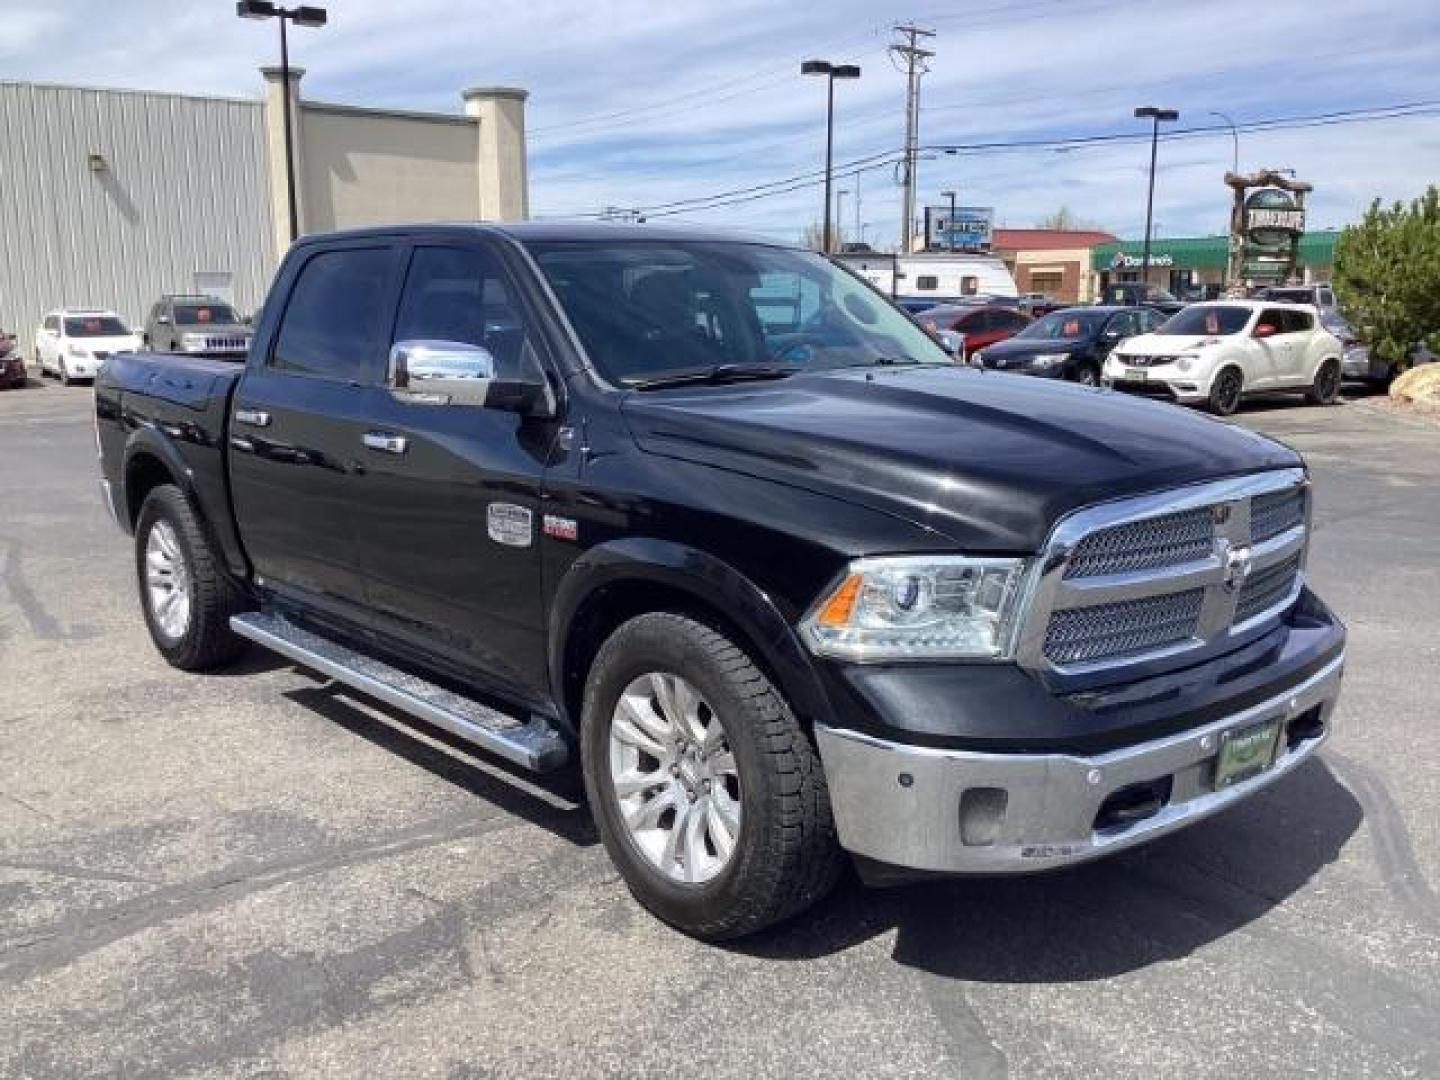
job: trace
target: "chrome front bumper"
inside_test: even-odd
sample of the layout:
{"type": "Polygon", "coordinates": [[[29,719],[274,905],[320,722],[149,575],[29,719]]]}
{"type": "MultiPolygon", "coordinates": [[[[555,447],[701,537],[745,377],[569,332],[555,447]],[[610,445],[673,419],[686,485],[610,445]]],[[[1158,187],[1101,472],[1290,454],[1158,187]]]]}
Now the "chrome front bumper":
{"type": "Polygon", "coordinates": [[[1055,754],[997,754],[942,750],[888,742],[853,731],[815,726],[841,845],[852,853],[895,866],[948,873],[1009,873],[1038,871],[1093,859],[1161,836],[1230,806],[1280,778],[1314,753],[1328,736],[1343,671],[1343,656],[1282,694],[1223,719],[1176,735],[1090,757],[1055,754]],[[1275,763],[1266,771],[1218,791],[1213,785],[1215,766],[1224,733],[1275,717],[1305,721],[1308,734],[1290,746],[1283,730],[1275,763]],[[1129,824],[1096,829],[1097,814],[1115,792],[1169,778],[1168,800],[1150,815],[1129,824]]]}

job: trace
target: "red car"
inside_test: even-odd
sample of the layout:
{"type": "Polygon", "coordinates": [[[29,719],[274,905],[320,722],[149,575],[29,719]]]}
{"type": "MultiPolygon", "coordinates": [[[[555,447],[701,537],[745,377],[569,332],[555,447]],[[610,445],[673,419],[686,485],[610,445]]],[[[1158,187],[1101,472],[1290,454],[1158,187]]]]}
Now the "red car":
{"type": "Polygon", "coordinates": [[[1033,319],[1014,309],[996,305],[973,306],[965,305],[942,305],[919,313],[915,318],[925,329],[933,334],[943,330],[950,330],[965,335],[964,353],[967,357],[980,349],[1012,337],[1031,323],[1033,319]]]}

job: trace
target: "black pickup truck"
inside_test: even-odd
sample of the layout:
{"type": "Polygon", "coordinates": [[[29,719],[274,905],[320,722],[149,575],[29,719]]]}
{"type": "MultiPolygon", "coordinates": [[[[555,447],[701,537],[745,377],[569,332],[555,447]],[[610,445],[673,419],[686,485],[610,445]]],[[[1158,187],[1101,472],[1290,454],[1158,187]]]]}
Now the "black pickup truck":
{"type": "Polygon", "coordinates": [[[533,771],[579,764],[603,842],[637,898],[664,919],[702,938],[737,937],[802,909],[826,893],[849,854],[874,882],[911,874],[1033,871],[1071,864],[1149,840],[1236,802],[1291,770],[1326,739],[1341,675],[1345,631],[1305,583],[1311,493],[1302,460],[1277,442],[1180,409],[1099,390],[962,367],[868,284],[816,254],[772,244],[648,226],[534,224],[408,227],[309,237],[292,247],[278,273],[245,365],[149,353],[111,358],[95,385],[104,497],[121,527],[133,535],[140,600],[154,643],[173,665],[192,671],[224,665],[248,640],[533,771]]]}

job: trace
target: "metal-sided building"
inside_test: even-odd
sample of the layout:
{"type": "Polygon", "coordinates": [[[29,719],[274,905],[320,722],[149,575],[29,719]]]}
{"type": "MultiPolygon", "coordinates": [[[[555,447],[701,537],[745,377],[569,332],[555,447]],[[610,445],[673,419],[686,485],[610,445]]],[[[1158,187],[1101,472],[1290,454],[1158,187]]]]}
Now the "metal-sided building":
{"type": "Polygon", "coordinates": [[[523,90],[499,87],[464,91],[462,113],[444,114],[374,109],[306,101],[298,97],[302,70],[293,68],[288,89],[278,69],[265,68],[265,96],[242,99],[0,81],[0,328],[17,334],[28,357],[33,331],[46,310],[64,306],[110,307],[135,324],[164,292],[207,292],[225,297],[246,313],[261,303],[270,275],[288,243],[288,204],[284,154],[283,93],[291,94],[297,208],[301,233],[391,222],[525,218],[528,209],[523,90]]]}

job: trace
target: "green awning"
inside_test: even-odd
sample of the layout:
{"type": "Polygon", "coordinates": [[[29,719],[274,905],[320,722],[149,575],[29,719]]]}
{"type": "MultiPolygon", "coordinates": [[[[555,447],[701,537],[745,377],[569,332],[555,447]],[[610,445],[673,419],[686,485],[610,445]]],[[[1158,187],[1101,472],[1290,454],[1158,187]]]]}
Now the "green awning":
{"type": "MultiPolygon", "coordinates": [[[[1225,270],[1228,256],[1228,237],[1221,235],[1206,237],[1174,238],[1154,238],[1151,244],[1152,268],[1161,269],[1225,270]]],[[[1120,269],[1138,270],[1144,249],[1143,240],[1128,240],[1097,245],[1092,250],[1092,268],[1097,271],[1120,269]]],[[[1335,242],[1339,232],[1331,230],[1303,234],[1299,242],[1298,261],[1301,266],[1328,266],[1333,264],[1335,242]]]]}

